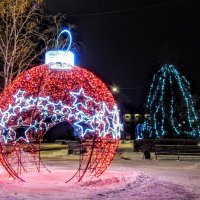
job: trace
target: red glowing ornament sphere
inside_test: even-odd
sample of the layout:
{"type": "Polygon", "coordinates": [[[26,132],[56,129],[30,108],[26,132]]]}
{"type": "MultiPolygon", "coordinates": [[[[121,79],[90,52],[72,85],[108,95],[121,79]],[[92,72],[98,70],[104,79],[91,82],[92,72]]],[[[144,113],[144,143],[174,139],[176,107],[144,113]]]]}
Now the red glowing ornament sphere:
{"type": "MultiPolygon", "coordinates": [[[[85,176],[97,177],[103,173],[112,160],[116,152],[119,143],[121,127],[119,116],[119,112],[113,96],[104,83],[92,73],[83,68],[66,63],[51,63],[51,59],[55,51],[50,54],[50,62],[45,65],[38,66],[24,72],[9,85],[8,85],[0,96],[0,161],[10,175],[15,178],[20,178],[21,171],[27,172],[36,169],[40,171],[41,164],[39,145],[44,135],[50,128],[59,123],[67,121],[74,127],[74,135],[80,139],[81,144],[80,148],[84,149],[81,153],[80,164],[78,176],[78,182],[85,176]]],[[[60,52],[59,55],[66,57],[65,52],[60,52]]]]}

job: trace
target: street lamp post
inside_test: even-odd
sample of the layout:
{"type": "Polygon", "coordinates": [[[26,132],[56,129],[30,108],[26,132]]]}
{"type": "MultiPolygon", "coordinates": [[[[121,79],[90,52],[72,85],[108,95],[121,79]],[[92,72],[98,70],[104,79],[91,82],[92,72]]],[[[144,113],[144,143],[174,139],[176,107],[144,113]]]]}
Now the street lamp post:
{"type": "MultiPolygon", "coordinates": [[[[140,89],[149,85],[150,84],[145,84],[143,85],[142,85],[134,87],[119,87],[115,85],[109,86],[111,91],[117,100],[117,102],[122,104],[123,101],[123,104],[131,108],[128,109],[132,109],[132,107],[130,106],[133,102],[132,99],[130,99],[127,95],[120,91],[128,90],[131,91],[133,90],[140,89]]],[[[120,105],[122,116],[123,129],[122,138],[123,142],[126,139],[127,135],[127,126],[125,116],[125,110],[122,105],[120,105]]]]}

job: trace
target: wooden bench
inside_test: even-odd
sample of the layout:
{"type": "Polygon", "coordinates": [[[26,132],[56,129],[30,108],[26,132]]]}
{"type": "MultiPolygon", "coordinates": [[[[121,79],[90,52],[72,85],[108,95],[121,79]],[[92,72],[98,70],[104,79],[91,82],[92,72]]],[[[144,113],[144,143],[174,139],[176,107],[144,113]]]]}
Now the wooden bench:
{"type": "Polygon", "coordinates": [[[68,154],[73,154],[77,155],[86,151],[86,148],[83,148],[80,141],[66,141],[66,143],[68,147],[68,154]]]}
{"type": "Polygon", "coordinates": [[[200,156],[200,146],[194,145],[155,145],[155,152],[156,160],[159,155],[177,155],[178,157],[178,161],[181,155],[186,156],[200,156]]]}

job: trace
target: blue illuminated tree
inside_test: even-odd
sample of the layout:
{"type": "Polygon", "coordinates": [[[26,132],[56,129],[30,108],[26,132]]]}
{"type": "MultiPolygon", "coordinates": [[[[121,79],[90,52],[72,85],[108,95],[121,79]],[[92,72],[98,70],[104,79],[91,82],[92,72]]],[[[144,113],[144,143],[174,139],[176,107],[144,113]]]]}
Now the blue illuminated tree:
{"type": "Polygon", "coordinates": [[[150,114],[148,119],[145,121],[148,126],[152,128],[148,129],[148,137],[153,138],[196,138],[200,136],[200,129],[198,116],[195,110],[195,106],[190,90],[190,85],[186,78],[179,73],[177,69],[174,65],[165,64],[161,67],[159,71],[154,75],[147,98],[146,107],[146,113],[150,114]]]}

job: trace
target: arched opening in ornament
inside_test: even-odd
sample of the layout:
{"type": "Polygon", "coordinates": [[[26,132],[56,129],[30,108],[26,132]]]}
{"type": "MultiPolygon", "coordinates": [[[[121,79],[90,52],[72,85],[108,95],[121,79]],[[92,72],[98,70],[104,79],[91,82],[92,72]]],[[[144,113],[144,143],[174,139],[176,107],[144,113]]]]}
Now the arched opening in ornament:
{"type": "Polygon", "coordinates": [[[53,143],[58,142],[63,143],[64,141],[71,140],[75,140],[79,139],[75,136],[74,131],[74,129],[72,125],[68,122],[66,120],[55,125],[46,132],[43,137],[43,143],[53,143]]]}
{"type": "Polygon", "coordinates": [[[75,174],[78,168],[79,168],[80,160],[81,146],[81,142],[79,137],[75,135],[74,131],[74,127],[67,121],[64,121],[59,123],[48,129],[46,133],[44,135],[41,141],[40,148],[40,158],[42,162],[47,168],[49,170],[56,175],[57,171],[55,168],[59,168],[65,166],[63,170],[70,171],[68,170],[72,171],[70,174],[70,177],[66,177],[66,179],[71,178],[71,174],[75,174]],[[77,144],[77,148],[73,149],[75,151],[70,151],[70,148],[69,143],[75,143],[77,144]],[[67,165],[67,163],[73,161],[73,169],[70,169],[67,165]]]}

